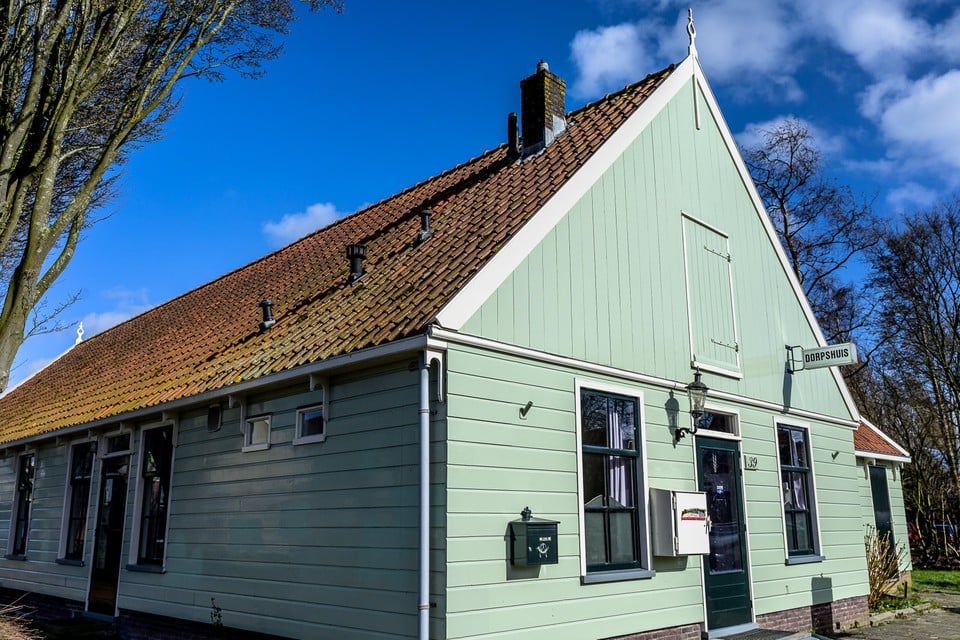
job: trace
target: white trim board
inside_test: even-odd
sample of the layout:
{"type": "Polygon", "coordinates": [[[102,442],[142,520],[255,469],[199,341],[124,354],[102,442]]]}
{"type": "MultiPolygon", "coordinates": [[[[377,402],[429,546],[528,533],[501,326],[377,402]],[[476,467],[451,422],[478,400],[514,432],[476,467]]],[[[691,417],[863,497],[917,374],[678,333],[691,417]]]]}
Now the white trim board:
{"type": "MultiPolygon", "coordinates": [[[[460,344],[556,365],[577,369],[673,390],[685,395],[687,382],[677,381],[564,356],[544,352],[468,334],[462,334],[434,326],[429,329],[428,335],[449,344],[460,344]]],[[[780,416],[808,419],[855,429],[858,422],[783,405],[768,401],[723,391],[711,389],[709,399],[724,401],[776,412],[780,416]]]]}

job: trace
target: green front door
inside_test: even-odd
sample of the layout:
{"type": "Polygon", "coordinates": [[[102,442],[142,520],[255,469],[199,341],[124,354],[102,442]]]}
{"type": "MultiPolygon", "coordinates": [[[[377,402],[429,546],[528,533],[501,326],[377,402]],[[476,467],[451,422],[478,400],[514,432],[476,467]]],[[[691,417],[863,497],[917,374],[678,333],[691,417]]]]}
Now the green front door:
{"type": "Polygon", "coordinates": [[[745,524],[743,505],[739,449],[737,441],[697,436],[697,460],[699,488],[706,493],[708,514],[711,523],[709,536],[710,554],[704,560],[703,565],[708,629],[718,629],[752,622],[750,589],[746,567],[745,524]]]}

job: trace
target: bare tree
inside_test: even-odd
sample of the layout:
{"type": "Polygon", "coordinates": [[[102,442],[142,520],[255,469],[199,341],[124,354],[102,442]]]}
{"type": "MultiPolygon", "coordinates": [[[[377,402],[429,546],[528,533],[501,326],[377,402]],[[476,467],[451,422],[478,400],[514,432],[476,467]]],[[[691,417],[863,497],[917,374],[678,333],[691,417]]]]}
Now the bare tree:
{"type": "Polygon", "coordinates": [[[838,185],[825,175],[820,152],[808,128],[799,119],[786,119],[772,129],[764,131],[762,145],[744,150],[743,155],[790,263],[828,340],[850,340],[863,325],[865,315],[860,308],[861,298],[853,284],[843,278],[843,270],[877,242],[877,231],[870,204],[855,197],[849,187],[838,185]]]}
{"type": "MultiPolygon", "coordinates": [[[[874,399],[890,417],[884,424],[898,426],[896,435],[903,439],[913,456],[917,495],[906,501],[923,532],[936,533],[935,526],[960,523],[960,508],[956,505],[960,491],[960,200],[956,199],[907,216],[900,225],[886,230],[874,256],[874,275],[871,282],[880,297],[880,327],[889,337],[877,360],[874,377],[883,379],[885,388],[874,399]]],[[[958,560],[955,547],[952,554],[958,560]]]]}
{"type": "MultiPolygon", "coordinates": [[[[228,68],[244,75],[259,75],[261,62],[279,55],[278,34],[284,34],[295,13],[295,0],[5,0],[0,3],[0,276],[6,285],[0,310],[0,390],[6,387],[13,358],[26,336],[51,328],[59,305],[46,309],[37,305],[73,257],[83,229],[95,221],[95,212],[115,195],[119,168],[132,150],[157,138],[179,103],[174,88],[184,78],[199,77],[218,80],[228,68]]],[[[304,0],[312,8],[339,6],[338,0],[304,0]]]]}

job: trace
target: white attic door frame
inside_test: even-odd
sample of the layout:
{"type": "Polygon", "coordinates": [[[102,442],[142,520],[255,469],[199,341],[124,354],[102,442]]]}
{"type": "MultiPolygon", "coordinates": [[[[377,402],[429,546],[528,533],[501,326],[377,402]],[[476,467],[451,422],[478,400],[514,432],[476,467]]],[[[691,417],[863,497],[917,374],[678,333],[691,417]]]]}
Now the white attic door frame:
{"type": "Polygon", "coordinates": [[[691,367],[742,379],[739,343],[729,241],[727,234],[685,212],[681,212],[681,218],[691,367]]]}
{"type": "MultiPolygon", "coordinates": [[[[793,272],[756,188],[701,67],[694,48],[664,81],[610,137],[597,151],[491,259],[472,278],[435,316],[434,321],[445,329],[460,331],[474,314],[496,291],[567,214],[574,203],[578,202],[670,102],[685,88],[692,77],[694,84],[694,94],[703,98],[752,202],[757,215],[778,258],[784,275],[790,284],[819,346],[828,346],[799,281],[793,272]]],[[[837,368],[829,367],[830,371],[854,423],[859,421],[859,412],[851,395],[837,368]]],[[[697,108],[697,116],[703,117],[697,108]]]]}

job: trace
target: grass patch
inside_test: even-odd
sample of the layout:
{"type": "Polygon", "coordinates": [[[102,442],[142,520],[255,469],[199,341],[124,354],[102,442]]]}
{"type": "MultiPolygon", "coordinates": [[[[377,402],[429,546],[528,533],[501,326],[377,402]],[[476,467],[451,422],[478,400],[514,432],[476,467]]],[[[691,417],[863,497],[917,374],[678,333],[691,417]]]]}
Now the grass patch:
{"type": "Polygon", "coordinates": [[[912,572],[912,579],[914,588],[924,590],[933,590],[960,593],[960,571],[951,570],[914,569],[912,572]]]}

